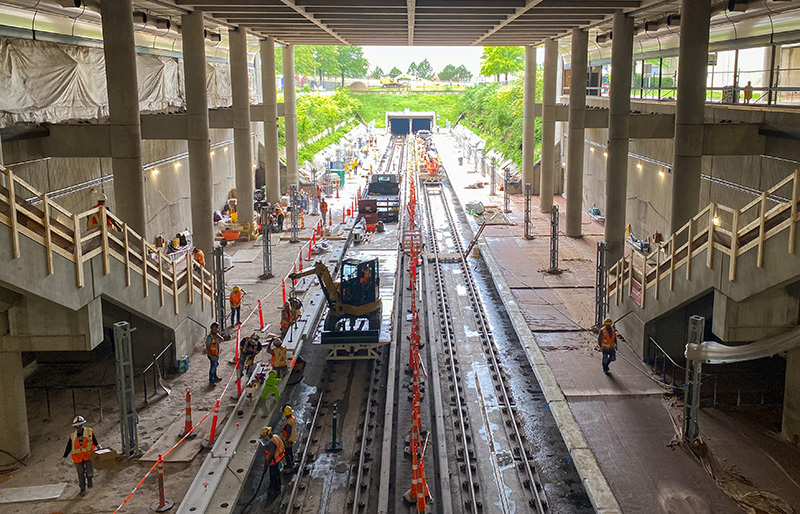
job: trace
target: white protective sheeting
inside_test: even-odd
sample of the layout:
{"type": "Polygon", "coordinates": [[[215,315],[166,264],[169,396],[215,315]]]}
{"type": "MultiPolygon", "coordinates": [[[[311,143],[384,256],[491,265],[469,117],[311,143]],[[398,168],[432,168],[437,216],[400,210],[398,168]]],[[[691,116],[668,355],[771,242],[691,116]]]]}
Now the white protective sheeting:
{"type": "Polygon", "coordinates": [[[733,346],[724,345],[716,342],[705,342],[698,344],[688,344],[685,353],[686,358],[692,360],[699,360],[707,364],[722,364],[748,361],[773,356],[791,350],[800,346],[800,326],[787,332],[745,345],[733,346]]]}
{"type": "MultiPolygon", "coordinates": [[[[108,108],[103,49],[10,38],[0,38],[0,128],[19,122],[58,123],[73,120],[94,120],[108,116],[108,108]]],[[[185,108],[185,88],[182,59],[146,54],[137,54],[137,65],[140,107],[141,112],[163,112],[185,108]]],[[[209,107],[225,107],[231,105],[230,70],[228,64],[210,63],[206,66],[209,107]]],[[[248,68],[251,100],[256,104],[255,69],[248,68]]]]}

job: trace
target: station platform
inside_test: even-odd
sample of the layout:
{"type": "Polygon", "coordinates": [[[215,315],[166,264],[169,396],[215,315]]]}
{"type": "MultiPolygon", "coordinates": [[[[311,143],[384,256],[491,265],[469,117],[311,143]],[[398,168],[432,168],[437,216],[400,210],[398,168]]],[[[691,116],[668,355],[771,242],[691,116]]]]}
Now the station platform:
{"type": "MultiPolygon", "coordinates": [[[[716,468],[717,481],[679,442],[682,392],[677,395],[656,383],[649,368],[623,340],[619,344],[619,359],[612,364],[610,377],[603,374],[597,336],[589,330],[594,323],[594,296],[596,244],[603,239],[603,225],[584,213],[582,239],[563,237],[565,216],[561,216],[561,235],[559,243],[560,274],[546,274],[550,256],[550,215],[540,212],[538,196],[531,199],[532,240],[524,239],[524,196],[510,195],[507,225],[487,225],[479,245],[499,290],[510,292],[512,302],[518,305],[528,329],[557,382],[585,440],[622,511],[661,513],[684,512],[709,513],[741,511],[733,497],[748,491],[758,491],[775,496],[773,505],[799,509],[800,497],[800,449],[782,439],[772,423],[776,406],[744,406],[737,408],[706,408],[701,411],[700,430],[716,468]]],[[[477,201],[503,209],[503,191],[489,192],[489,177],[481,175],[473,161],[458,165],[459,150],[451,137],[442,133],[433,137],[463,210],[467,202],[477,201]],[[480,181],[483,187],[472,188],[480,181]]],[[[566,207],[564,197],[557,196],[553,199],[563,213],[566,207]]]]}

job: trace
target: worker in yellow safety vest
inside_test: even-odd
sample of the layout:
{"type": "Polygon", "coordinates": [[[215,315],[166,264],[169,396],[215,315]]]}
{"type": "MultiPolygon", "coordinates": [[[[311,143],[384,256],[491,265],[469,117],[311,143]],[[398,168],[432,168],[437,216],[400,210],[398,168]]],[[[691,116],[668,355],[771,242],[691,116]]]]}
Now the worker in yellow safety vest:
{"type": "Polygon", "coordinates": [[[97,441],[94,433],[92,429],[85,426],[85,421],[84,417],[79,415],[74,418],[72,425],[75,430],[71,434],[64,453],[64,459],[71,455],[77,471],[81,497],[86,496],[86,488],[93,488],[93,468],[91,459],[94,450],[102,448],[97,441]]]}
{"type": "Polygon", "coordinates": [[[603,370],[606,375],[610,375],[609,366],[610,363],[616,360],[616,356],[617,336],[615,328],[612,325],[612,320],[606,317],[603,328],[600,331],[598,337],[598,342],[602,351],[602,364],[603,370]]]}
{"type": "Polygon", "coordinates": [[[236,324],[241,324],[240,317],[242,301],[242,297],[247,293],[238,286],[234,286],[231,293],[229,297],[231,310],[231,326],[234,326],[236,324]],[[234,319],[236,319],[236,323],[234,323],[234,319]]]}
{"type": "Polygon", "coordinates": [[[272,427],[268,426],[263,428],[262,427],[260,444],[264,447],[265,455],[265,466],[269,469],[270,481],[269,488],[273,490],[280,491],[281,487],[280,468],[285,453],[285,449],[283,441],[280,435],[273,433],[272,427]]]}
{"type": "Polygon", "coordinates": [[[274,338],[267,346],[267,351],[271,356],[271,363],[272,367],[276,372],[279,377],[283,376],[287,368],[287,349],[282,344],[282,339],[278,338],[274,338]]]}
{"type": "Polygon", "coordinates": [[[285,473],[292,473],[294,469],[293,444],[298,440],[298,435],[296,425],[296,421],[293,415],[293,408],[288,404],[283,407],[283,413],[285,417],[281,431],[282,438],[285,443],[285,450],[286,464],[283,471],[285,473]]]}

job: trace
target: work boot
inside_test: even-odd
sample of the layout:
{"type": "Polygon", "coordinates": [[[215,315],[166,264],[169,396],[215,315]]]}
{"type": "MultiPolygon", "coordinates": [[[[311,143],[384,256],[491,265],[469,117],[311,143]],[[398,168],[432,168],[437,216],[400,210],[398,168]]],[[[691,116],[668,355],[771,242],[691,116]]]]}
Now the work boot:
{"type": "Polygon", "coordinates": [[[215,377],[214,382],[217,383],[222,381],[222,379],[218,377],[215,377]]]}
{"type": "Polygon", "coordinates": [[[93,479],[92,477],[88,477],[87,480],[87,486],[90,490],[93,486],[93,479]]]}
{"type": "Polygon", "coordinates": [[[85,497],[87,493],[86,490],[81,490],[79,494],[81,497],[85,497]]]}

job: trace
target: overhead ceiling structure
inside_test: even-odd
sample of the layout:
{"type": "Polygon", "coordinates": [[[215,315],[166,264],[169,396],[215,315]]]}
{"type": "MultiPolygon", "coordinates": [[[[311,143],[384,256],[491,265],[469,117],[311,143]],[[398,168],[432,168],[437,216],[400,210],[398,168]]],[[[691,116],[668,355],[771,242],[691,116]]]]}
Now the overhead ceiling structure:
{"type": "Polygon", "coordinates": [[[594,26],[609,21],[615,12],[632,12],[644,10],[649,6],[671,4],[676,13],[679,1],[635,0],[165,0],[183,8],[203,11],[211,19],[226,24],[244,27],[254,34],[274,37],[281,42],[297,44],[320,44],[372,46],[513,46],[541,43],[545,38],[563,36],[575,28],[594,26]]]}

